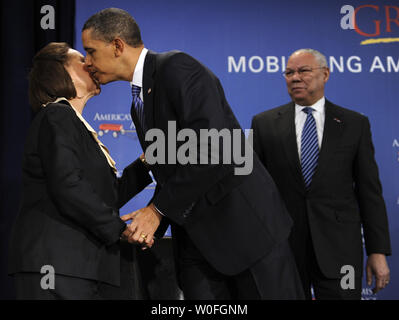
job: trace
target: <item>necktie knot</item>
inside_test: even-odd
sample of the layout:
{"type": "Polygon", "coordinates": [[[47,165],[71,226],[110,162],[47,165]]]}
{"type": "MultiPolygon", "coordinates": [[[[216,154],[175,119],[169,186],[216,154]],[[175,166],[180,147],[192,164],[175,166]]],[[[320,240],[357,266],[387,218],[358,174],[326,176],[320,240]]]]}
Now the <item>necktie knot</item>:
{"type": "Polygon", "coordinates": [[[141,91],[141,87],[134,85],[132,87],[132,93],[133,97],[139,97],[141,91]]]}
{"type": "Polygon", "coordinates": [[[314,110],[313,108],[309,107],[304,107],[306,108],[302,109],[302,111],[309,115],[310,113],[311,115],[314,110]]]}

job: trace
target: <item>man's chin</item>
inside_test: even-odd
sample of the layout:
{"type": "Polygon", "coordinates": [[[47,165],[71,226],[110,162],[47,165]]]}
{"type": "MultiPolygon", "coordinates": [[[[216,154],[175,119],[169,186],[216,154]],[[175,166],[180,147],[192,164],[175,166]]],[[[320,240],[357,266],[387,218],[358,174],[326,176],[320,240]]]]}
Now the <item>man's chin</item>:
{"type": "Polygon", "coordinates": [[[111,74],[99,74],[101,75],[96,75],[96,79],[100,85],[104,85],[120,80],[120,79],[115,76],[111,74]]]}
{"type": "Polygon", "coordinates": [[[301,105],[307,100],[305,95],[299,94],[292,94],[290,95],[293,101],[298,104],[301,105]]]}
{"type": "Polygon", "coordinates": [[[105,84],[107,82],[104,82],[104,77],[101,75],[97,73],[96,73],[94,77],[93,78],[95,82],[98,86],[101,85],[105,84]]]}
{"type": "Polygon", "coordinates": [[[100,84],[98,80],[94,78],[92,78],[93,82],[96,87],[93,91],[94,91],[94,95],[97,95],[101,93],[101,88],[100,84]]]}
{"type": "Polygon", "coordinates": [[[91,76],[93,80],[93,81],[96,85],[98,87],[103,84],[105,84],[102,81],[102,77],[100,76],[96,73],[94,74],[91,75],[91,76]]]}
{"type": "Polygon", "coordinates": [[[107,79],[99,79],[98,82],[100,85],[104,85],[114,81],[115,80],[107,79]]]}

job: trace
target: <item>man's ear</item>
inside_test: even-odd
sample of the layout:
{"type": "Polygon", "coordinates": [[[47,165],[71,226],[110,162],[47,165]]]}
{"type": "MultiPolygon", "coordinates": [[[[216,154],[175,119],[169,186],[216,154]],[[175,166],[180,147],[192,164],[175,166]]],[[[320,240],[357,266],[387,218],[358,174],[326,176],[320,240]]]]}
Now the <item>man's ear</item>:
{"type": "Polygon", "coordinates": [[[126,45],[123,40],[118,37],[113,40],[114,52],[115,57],[120,57],[122,54],[125,48],[125,44],[126,45]]]}
{"type": "Polygon", "coordinates": [[[324,73],[324,82],[325,84],[328,80],[330,75],[330,71],[328,67],[327,67],[323,69],[324,73]]]}

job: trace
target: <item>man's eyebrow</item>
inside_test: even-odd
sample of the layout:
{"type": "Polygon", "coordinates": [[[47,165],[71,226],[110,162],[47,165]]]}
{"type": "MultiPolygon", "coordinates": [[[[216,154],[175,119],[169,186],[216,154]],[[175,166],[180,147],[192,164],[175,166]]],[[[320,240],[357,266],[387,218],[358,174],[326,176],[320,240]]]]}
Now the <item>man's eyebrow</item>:
{"type": "Polygon", "coordinates": [[[85,52],[86,51],[90,51],[89,50],[93,51],[95,49],[88,47],[84,47],[85,52]]]}

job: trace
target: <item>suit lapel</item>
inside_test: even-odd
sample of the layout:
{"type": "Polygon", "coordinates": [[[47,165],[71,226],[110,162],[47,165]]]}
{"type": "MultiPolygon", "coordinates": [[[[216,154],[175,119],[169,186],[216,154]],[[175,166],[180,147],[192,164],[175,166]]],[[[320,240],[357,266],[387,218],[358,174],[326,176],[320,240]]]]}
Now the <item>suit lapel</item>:
{"type": "Polygon", "coordinates": [[[156,67],[156,55],[153,51],[149,50],[146,56],[144,65],[143,76],[143,92],[145,120],[147,128],[148,129],[154,128],[154,75],[156,67]]]}
{"type": "Polygon", "coordinates": [[[281,140],[281,144],[284,150],[292,171],[292,173],[300,188],[304,189],[305,187],[302,175],[301,168],[299,160],[298,149],[296,140],[295,119],[295,106],[293,102],[291,102],[284,107],[279,113],[277,117],[277,131],[279,136],[281,140]]]}
{"type": "Polygon", "coordinates": [[[133,122],[135,126],[136,132],[140,142],[141,147],[142,145],[143,150],[145,150],[144,132],[143,131],[139,122],[135,109],[134,102],[132,102],[131,109],[131,115],[133,122]]]}
{"type": "Polygon", "coordinates": [[[322,181],[323,172],[331,164],[330,159],[333,155],[341,139],[344,127],[345,127],[344,116],[342,112],[330,102],[326,99],[325,106],[325,120],[322,143],[318,161],[318,166],[312,179],[312,183],[309,190],[311,190],[317,186],[318,181],[322,181]]]}
{"type": "MultiPolygon", "coordinates": [[[[144,62],[143,75],[143,87],[142,87],[144,110],[145,121],[147,129],[148,130],[154,127],[153,112],[153,86],[154,82],[153,75],[155,71],[155,60],[156,54],[149,50],[147,54],[144,62]]],[[[132,103],[131,112],[132,119],[135,125],[137,134],[141,145],[144,151],[146,150],[147,144],[145,140],[145,133],[142,128],[140,122],[137,117],[135,109],[134,103],[132,103]]]]}

